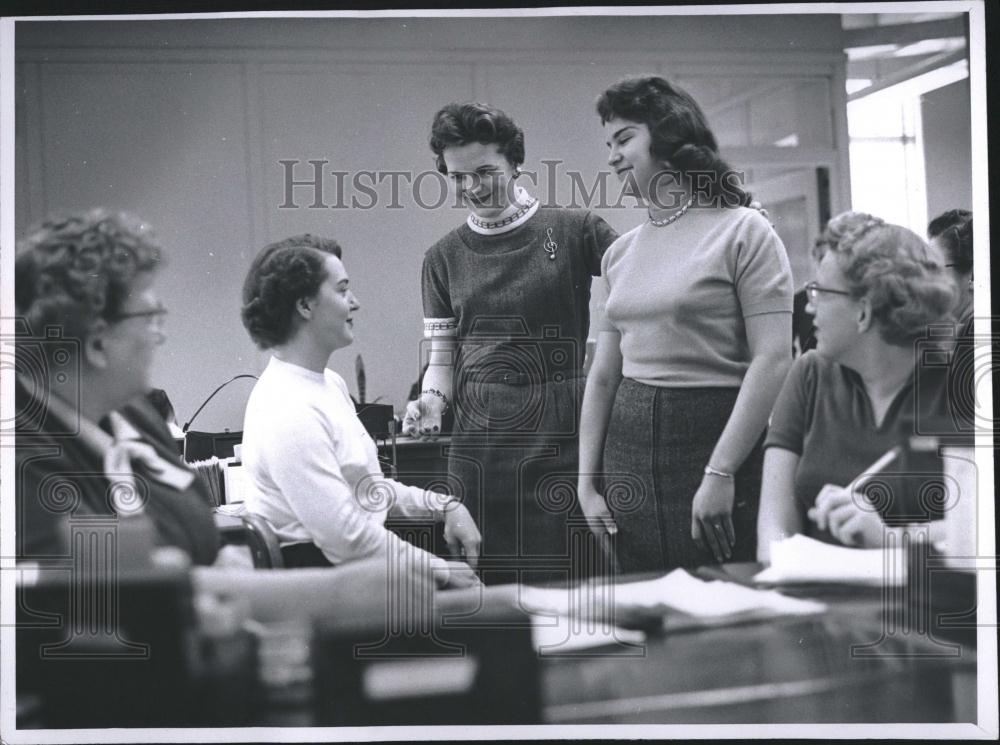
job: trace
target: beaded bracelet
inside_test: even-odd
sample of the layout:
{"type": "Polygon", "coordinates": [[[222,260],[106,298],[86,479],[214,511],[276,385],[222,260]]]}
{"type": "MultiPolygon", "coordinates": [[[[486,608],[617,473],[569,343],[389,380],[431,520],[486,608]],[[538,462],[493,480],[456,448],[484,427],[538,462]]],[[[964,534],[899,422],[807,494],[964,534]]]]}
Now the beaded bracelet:
{"type": "Polygon", "coordinates": [[[421,395],[428,393],[433,395],[441,399],[444,403],[444,408],[442,412],[447,411],[449,406],[449,402],[447,396],[440,391],[435,389],[430,388],[428,389],[424,389],[421,391],[421,395]]]}

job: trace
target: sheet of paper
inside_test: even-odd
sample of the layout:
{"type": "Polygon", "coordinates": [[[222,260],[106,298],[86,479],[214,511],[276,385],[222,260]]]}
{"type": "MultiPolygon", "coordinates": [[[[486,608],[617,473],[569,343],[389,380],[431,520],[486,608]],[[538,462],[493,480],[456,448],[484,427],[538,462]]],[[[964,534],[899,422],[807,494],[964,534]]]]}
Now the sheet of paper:
{"type": "Polygon", "coordinates": [[[905,555],[902,548],[857,549],[829,544],[799,534],[781,541],[774,541],[771,545],[771,566],[754,577],[755,582],[776,584],[809,582],[859,584],[877,586],[896,586],[906,584],[905,555]]]}
{"type": "Polygon", "coordinates": [[[225,500],[227,505],[239,504],[245,502],[246,488],[245,481],[247,477],[244,469],[241,464],[231,462],[235,459],[229,459],[225,464],[224,476],[225,484],[225,500]]]}
{"type": "Polygon", "coordinates": [[[695,577],[684,570],[678,569],[656,580],[615,586],[614,601],[616,605],[650,607],[662,605],[704,619],[710,619],[758,611],[771,612],[777,614],[806,614],[820,612],[826,608],[823,604],[813,601],[786,597],[775,591],[749,588],[735,583],[718,580],[706,581],[695,577]]]}
{"type": "Polygon", "coordinates": [[[684,570],[678,569],[662,577],[647,581],[599,586],[588,591],[577,589],[570,591],[559,589],[524,588],[521,598],[523,606],[531,612],[570,615],[590,615],[584,609],[613,607],[617,610],[642,609],[673,609],[704,620],[714,620],[756,612],[778,615],[819,613],[825,610],[825,604],[816,601],[786,597],[775,591],[750,588],[731,582],[717,580],[707,581],[696,578],[684,570]]]}

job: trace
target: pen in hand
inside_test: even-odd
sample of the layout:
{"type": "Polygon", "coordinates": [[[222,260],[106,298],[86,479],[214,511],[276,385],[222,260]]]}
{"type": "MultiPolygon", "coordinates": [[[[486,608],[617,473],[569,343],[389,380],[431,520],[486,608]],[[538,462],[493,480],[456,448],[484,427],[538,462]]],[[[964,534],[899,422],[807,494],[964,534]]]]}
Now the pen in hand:
{"type": "Polygon", "coordinates": [[[853,495],[862,493],[866,486],[879,474],[883,472],[898,459],[901,451],[899,446],[895,446],[886,452],[867,468],[863,470],[849,486],[843,487],[831,484],[827,484],[822,488],[817,496],[815,505],[808,510],[808,517],[822,530],[831,530],[830,517],[832,512],[850,505],[855,509],[861,509],[871,513],[872,507],[864,507],[856,502],[853,495]]]}

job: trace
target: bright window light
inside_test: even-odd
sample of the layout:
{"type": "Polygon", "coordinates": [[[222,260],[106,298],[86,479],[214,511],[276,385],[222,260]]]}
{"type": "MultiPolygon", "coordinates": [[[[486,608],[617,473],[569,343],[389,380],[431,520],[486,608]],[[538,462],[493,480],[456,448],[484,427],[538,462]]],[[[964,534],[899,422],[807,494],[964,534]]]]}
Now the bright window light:
{"type": "Polygon", "coordinates": [[[852,209],[871,213],[891,222],[906,226],[921,236],[925,233],[927,220],[926,183],[923,155],[920,96],[968,76],[967,63],[963,60],[915,77],[896,85],[848,102],[848,123],[850,146],[852,209]]]}

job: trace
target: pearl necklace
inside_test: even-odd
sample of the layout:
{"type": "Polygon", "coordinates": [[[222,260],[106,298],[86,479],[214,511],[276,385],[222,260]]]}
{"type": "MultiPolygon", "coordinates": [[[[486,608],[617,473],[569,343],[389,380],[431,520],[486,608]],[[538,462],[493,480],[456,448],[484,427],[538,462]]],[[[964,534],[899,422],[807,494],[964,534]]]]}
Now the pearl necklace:
{"type": "Polygon", "coordinates": [[[647,213],[651,224],[656,227],[663,227],[671,224],[676,221],[686,213],[693,203],[693,195],[688,200],[678,211],[666,218],[659,220],[653,219],[651,212],[647,208],[647,213]]]}

